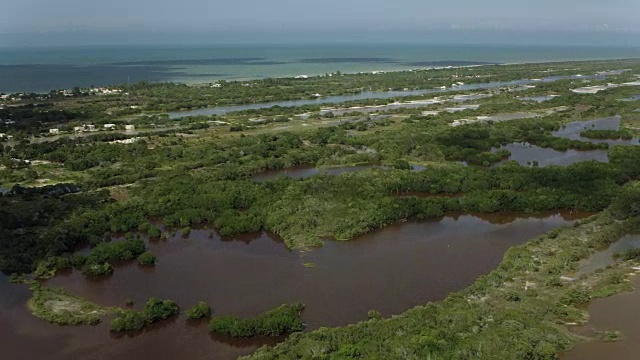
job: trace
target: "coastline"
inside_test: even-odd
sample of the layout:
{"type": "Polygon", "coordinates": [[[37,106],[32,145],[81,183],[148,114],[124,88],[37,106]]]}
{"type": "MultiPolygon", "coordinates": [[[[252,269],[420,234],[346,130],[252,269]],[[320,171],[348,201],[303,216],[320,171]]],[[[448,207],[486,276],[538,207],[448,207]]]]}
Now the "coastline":
{"type": "Polygon", "coordinates": [[[183,83],[193,85],[220,80],[235,81],[247,81],[269,78],[280,78],[306,74],[311,76],[340,71],[346,74],[375,71],[396,72],[429,67],[429,63],[439,64],[448,62],[457,67],[456,63],[465,62],[511,64],[547,63],[573,61],[607,60],[640,58],[640,46],[570,46],[476,45],[406,44],[400,45],[384,44],[318,45],[279,45],[260,46],[246,45],[212,46],[133,46],[124,47],[108,46],[7,48],[0,56],[0,75],[4,80],[0,92],[46,92],[50,89],[123,84],[138,81],[183,83]]]}

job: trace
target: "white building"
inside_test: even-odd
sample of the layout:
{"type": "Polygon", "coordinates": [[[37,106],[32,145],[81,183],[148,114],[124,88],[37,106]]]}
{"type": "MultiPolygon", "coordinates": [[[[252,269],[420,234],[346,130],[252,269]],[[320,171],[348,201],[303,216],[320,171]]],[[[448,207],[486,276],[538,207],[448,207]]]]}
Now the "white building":
{"type": "Polygon", "coordinates": [[[49,129],[49,134],[54,135],[56,135],[60,133],[59,129],[55,128],[51,129],[49,129]]]}
{"type": "Polygon", "coordinates": [[[75,126],[77,127],[73,127],[74,132],[83,132],[85,130],[84,126],[75,126]]]}
{"type": "Polygon", "coordinates": [[[130,131],[131,131],[135,130],[135,126],[133,125],[125,125],[125,130],[130,131]]]}
{"type": "Polygon", "coordinates": [[[88,125],[83,125],[85,129],[85,131],[96,131],[95,125],[90,124],[88,125]]]}
{"type": "Polygon", "coordinates": [[[110,124],[104,124],[104,129],[109,130],[113,130],[117,127],[116,126],[115,124],[108,123],[110,124]]]}

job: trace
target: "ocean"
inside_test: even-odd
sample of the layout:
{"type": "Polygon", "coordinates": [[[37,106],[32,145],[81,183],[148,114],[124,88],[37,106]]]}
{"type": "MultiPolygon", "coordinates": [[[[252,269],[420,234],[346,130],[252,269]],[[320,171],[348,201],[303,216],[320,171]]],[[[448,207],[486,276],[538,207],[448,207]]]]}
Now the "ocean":
{"type": "Polygon", "coordinates": [[[311,76],[340,71],[345,73],[404,70],[437,66],[451,66],[491,63],[512,63],[633,58],[640,58],[640,47],[529,46],[433,45],[364,45],[307,45],[269,46],[265,45],[211,46],[154,46],[23,48],[0,48],[0,92],[47,92],[54,89],[69,89],[75,86],[85,87],[114,85],[142,81],[158,82],[167,81],[191,84],[212,82],[218,80],[238,80],[305,75],[311,76]]]}

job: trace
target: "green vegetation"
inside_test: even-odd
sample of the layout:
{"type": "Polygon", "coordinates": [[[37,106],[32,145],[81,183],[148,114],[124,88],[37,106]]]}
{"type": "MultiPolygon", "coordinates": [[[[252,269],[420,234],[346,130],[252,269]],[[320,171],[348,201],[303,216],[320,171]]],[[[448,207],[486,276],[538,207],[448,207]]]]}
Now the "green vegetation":
{"type": "Polygon", "coordinates": [[[113,267],[110,263],[106,262],[101,264],[95,263],[91,263],[87,264],[82,267],[82,273],[87,276],[101,276],[110,275],[114,271],[113,267]]]}
{"type": "Polygon", "coordinates": [[[147,252],[144,253],[137,257],[137,260],[139,265],[146,266],[153,266],[156,264],[157,260],[156,256],[154,254],[147,252]]]}
{"type": "Polygon", "coordinates": [[[630,140],[634,137],[631,132],[627,130],[585,130],[580,132],[580,136],[587,138],[596,139],[611,139],[618,140],[616,139],[630,140]]]}
{"type": "Polygon", "coordinates": [[[127,309],[121,309],[117,310],[117,314],[111,324],[111,331],[115,332],[132,331],[137,331],[142,329],[145,325],[160,321],[176,315],[179,313],[179,306],[174,302],[170,300],[162,300],[155,298],[150,298],[146,304],[143,311],[139,311],[127,309]]]}
{"type": "Polygon", "coordinates": [[[186,313],[188,318],[196,320],[196,319],[200,319],[208,317],[211,315],[211,309],[209,305],[204,302],[200,302],[188,310],[187,311],[186,313]]]}
{"type": "Polygon", "coordinates": [[[32,282],[29,287],[32,292],[32,297],[27,304],[33,315],[49,322],[61,325],[93,325],[99,323],[106,314],[106,310],[97,305],[75,296],[68,293],[63,289],[45,287],[36,282],[32,282]]]}
{"type": "Polygon", "coordinates": [[[144,312],[149,322],[154,322],[166,319],[179,313],[179,306],[175,302],[168,300],[162,300],[155,298],[150,298],[148,302],[145,305],[144,312]]]}
{"type": "Polygon", "coordinates": [[[356,357],[371,359],[382,359],[397,356],[399,351],[407,358],[427,359],[432,358],[445,359],[462,358],[485,359],[555,359],[557,353],[568,349],[578,340],[563,323],[585,323],[588,317],[581,305],[594,298],[630,290],[630,285],[626,278],[637,262],[623,262],[605,271],[590,274],[578,281],[561,281],[561,276],[575,270],[581,260],[597,249],[610,244],[629,231],[640,228],[640,217],[617,222],[606,213],[581,221],[576,226],[555,230],[524,245],[510,249],[497,269],[478,279],[474,285],[460,292],[449,295],[446,300],[416,307],[399,316],[386,319],[370,316],[371,320],[340,328],[324,328],[308,333],[293,334],[284,342],[274,347],[264,347],[255,354],[243,359],[338,359],[356,357]]]}
{"type": "Polygon", "coordinates": [[[300,314],[304,308],[304,304],[285,304],[256,317],[248,319],[242,319],[230,316],[217,316],[212,318],[209,325],[212,332],[221,333],[233,337],[272,336],[276,336],[284,334],[303,330],[304,324],[300,318],[300,314]]]}
{"type": "Polygon", "coordinates": [[[99,244],[94,248],[91,251],[87,258],[87,263],[94,264],[103,263],[109,261],[125,261],[134,259],[144,253],[146,249],[146,246],[143,240],[139,239],[127,239],[125,240],[99,244]]]}
{"type": "Polygon", "coordinates": [[[111,332],[136,331],[140,330],[147,324],[147,319],[146,315],[142,312],[126,309],[122,309],[117,311],[117,315],[113,320],[110,326],[111,332]]]}
{"type": "MultiPolygon", "coordinates": [[[[626,278],[638,261],[637,251],[627,253],[614,267],[577,279],[566,280],[580,260],[637,227],[640,214],[640,146],[611,146],[557,137],[552,134],[568,122],[621,114],[625,131],[583,131],[582,136],[600,139],[637,137],[640,120],[634,103],[617,100],[638,91],[631,87],[614,88],[591,95],[578,95],[569,90],[577,87],[631,81],[640,70],[639,61],[522,64],[378,74],[335,74],[305,79],[270,79],[242,82],[221,82],[217,87],[138,83],[121,87],[130,95],[90,96],[78,89],[70,99],[54,93],[38,98],[26,96],[0,111],[0,118],[16,119],[14,126],[0,122],[0,131],[16,137],[0,146],[0,270],[6,273],[33,274],[36,279],[50,279],[58,270],[75,268],[92,277],[109,274],[117,262],[136,260],[146,266],[156,262],[141,238],[164,239],[180,230],[185,237],[201,224],[224,236],[266,230],[279,235],[289,249],[304,249],[323,244],[321,239],[349,240],[356,236],[410,218],[437,218],[449,213],[481,213],[554,210],[603,212],[596,216],[509,250],[500,266],[472,286],[437,303],[419,306],[399,316],[384,319],[378,311],[369,311],[368,320],[350,327],[295,333],[282,345],[261,349],[254,358],[312,359],[385,358],[548,359],[577,341],[562,324],[587,321],[583,303],[630,288],[626,278]],[[568,79],[537,83],[533,89],[496,88],[490,91],[452,91],[392,99],[365,99],[337,105],[335,110],[323,113],[319,105],[246,110],[219,116],[197,116],[172,120],[161,113],[123,119],[143,111],[163,111],[255,102],[312,98],[313,94],[332,95],[359,93],[366,90],[419,89],[448,86],[457,81],[487,82],[595,72],[613,68],[628,68],[633,70],[603,79],[568,79]],[[558,150],[607,151],[609,163],[586,161],[567,166],[518,166],[501,147],[514,142],[558,150]],[[253,176],[267,171],[369,164],[378,167],[358,172],[259,181],[253,176]],[[111,121],[121,128],[130,123],[146,130],[134,136],[110,131],[75,138],[42,136],[53,126],[65,131],[84,123],[103,124],[111,121]],[[363,113],[345,107],[379,105],[412,100],[433,100],[437,95],[439,103],[363,113]],[[447,110],[456,95],[480,95],[471,101],[480,107],[452,113],[447,110]],[[526,112],[533,117],[507,121],[486,121],[478,117],[526,112]],[[545,103],[523,102],[519,97],[551,94],[559,95],[545,103]],[[80,245],[93,247],[87,256],[77,253],[80,245]],[[415,193],[438,196],[401,196],[415,193]],[[471,123],[457,126],[462,118],[471,123]],[[413,171],[416,164],[425,170],[413,171]]],[[[250,320],[218,315],[211,320],[211,331],[239,337],[300,332],[302,304],[285,305],[250,320]]],[[[96,323],[106,310],[69,294],[37,285],[30,306],[35,315],[62,324],[96,323]]],[[[141,330],[148,323],[174,316],[180,309],[171,301],[150,299],[143,311],[119,310],[112,324],[113,332],[141,330]]],[[[211,309],[202,302],[186,312],[190,318],[208,318],[211,309]]],[[[614,332],[603,337],[620,338],[614,332]]]]}

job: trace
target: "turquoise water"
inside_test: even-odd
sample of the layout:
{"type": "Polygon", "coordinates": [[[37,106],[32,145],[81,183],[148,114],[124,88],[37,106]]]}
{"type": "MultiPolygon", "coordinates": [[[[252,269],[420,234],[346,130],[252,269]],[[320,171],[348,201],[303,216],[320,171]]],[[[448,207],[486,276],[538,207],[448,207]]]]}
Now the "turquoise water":
{"type": "Polygon", "coordinates": [[[482,46],[387,45],[301,46],[150,47],[86,47],[64,48],[0,48],[0,92],[46,92],[52,89],[120,84],[141,81],[168,81],[188,83],[202,83],[222,79],[231,80],[304,75],[316,75],[339,71],[348,73],[378,70],[382,71],[403,70],[433,66],[462,65],[489,63],[508,63],[627,58],[640,58],[640,48],[636,47],[482,46]]]}

